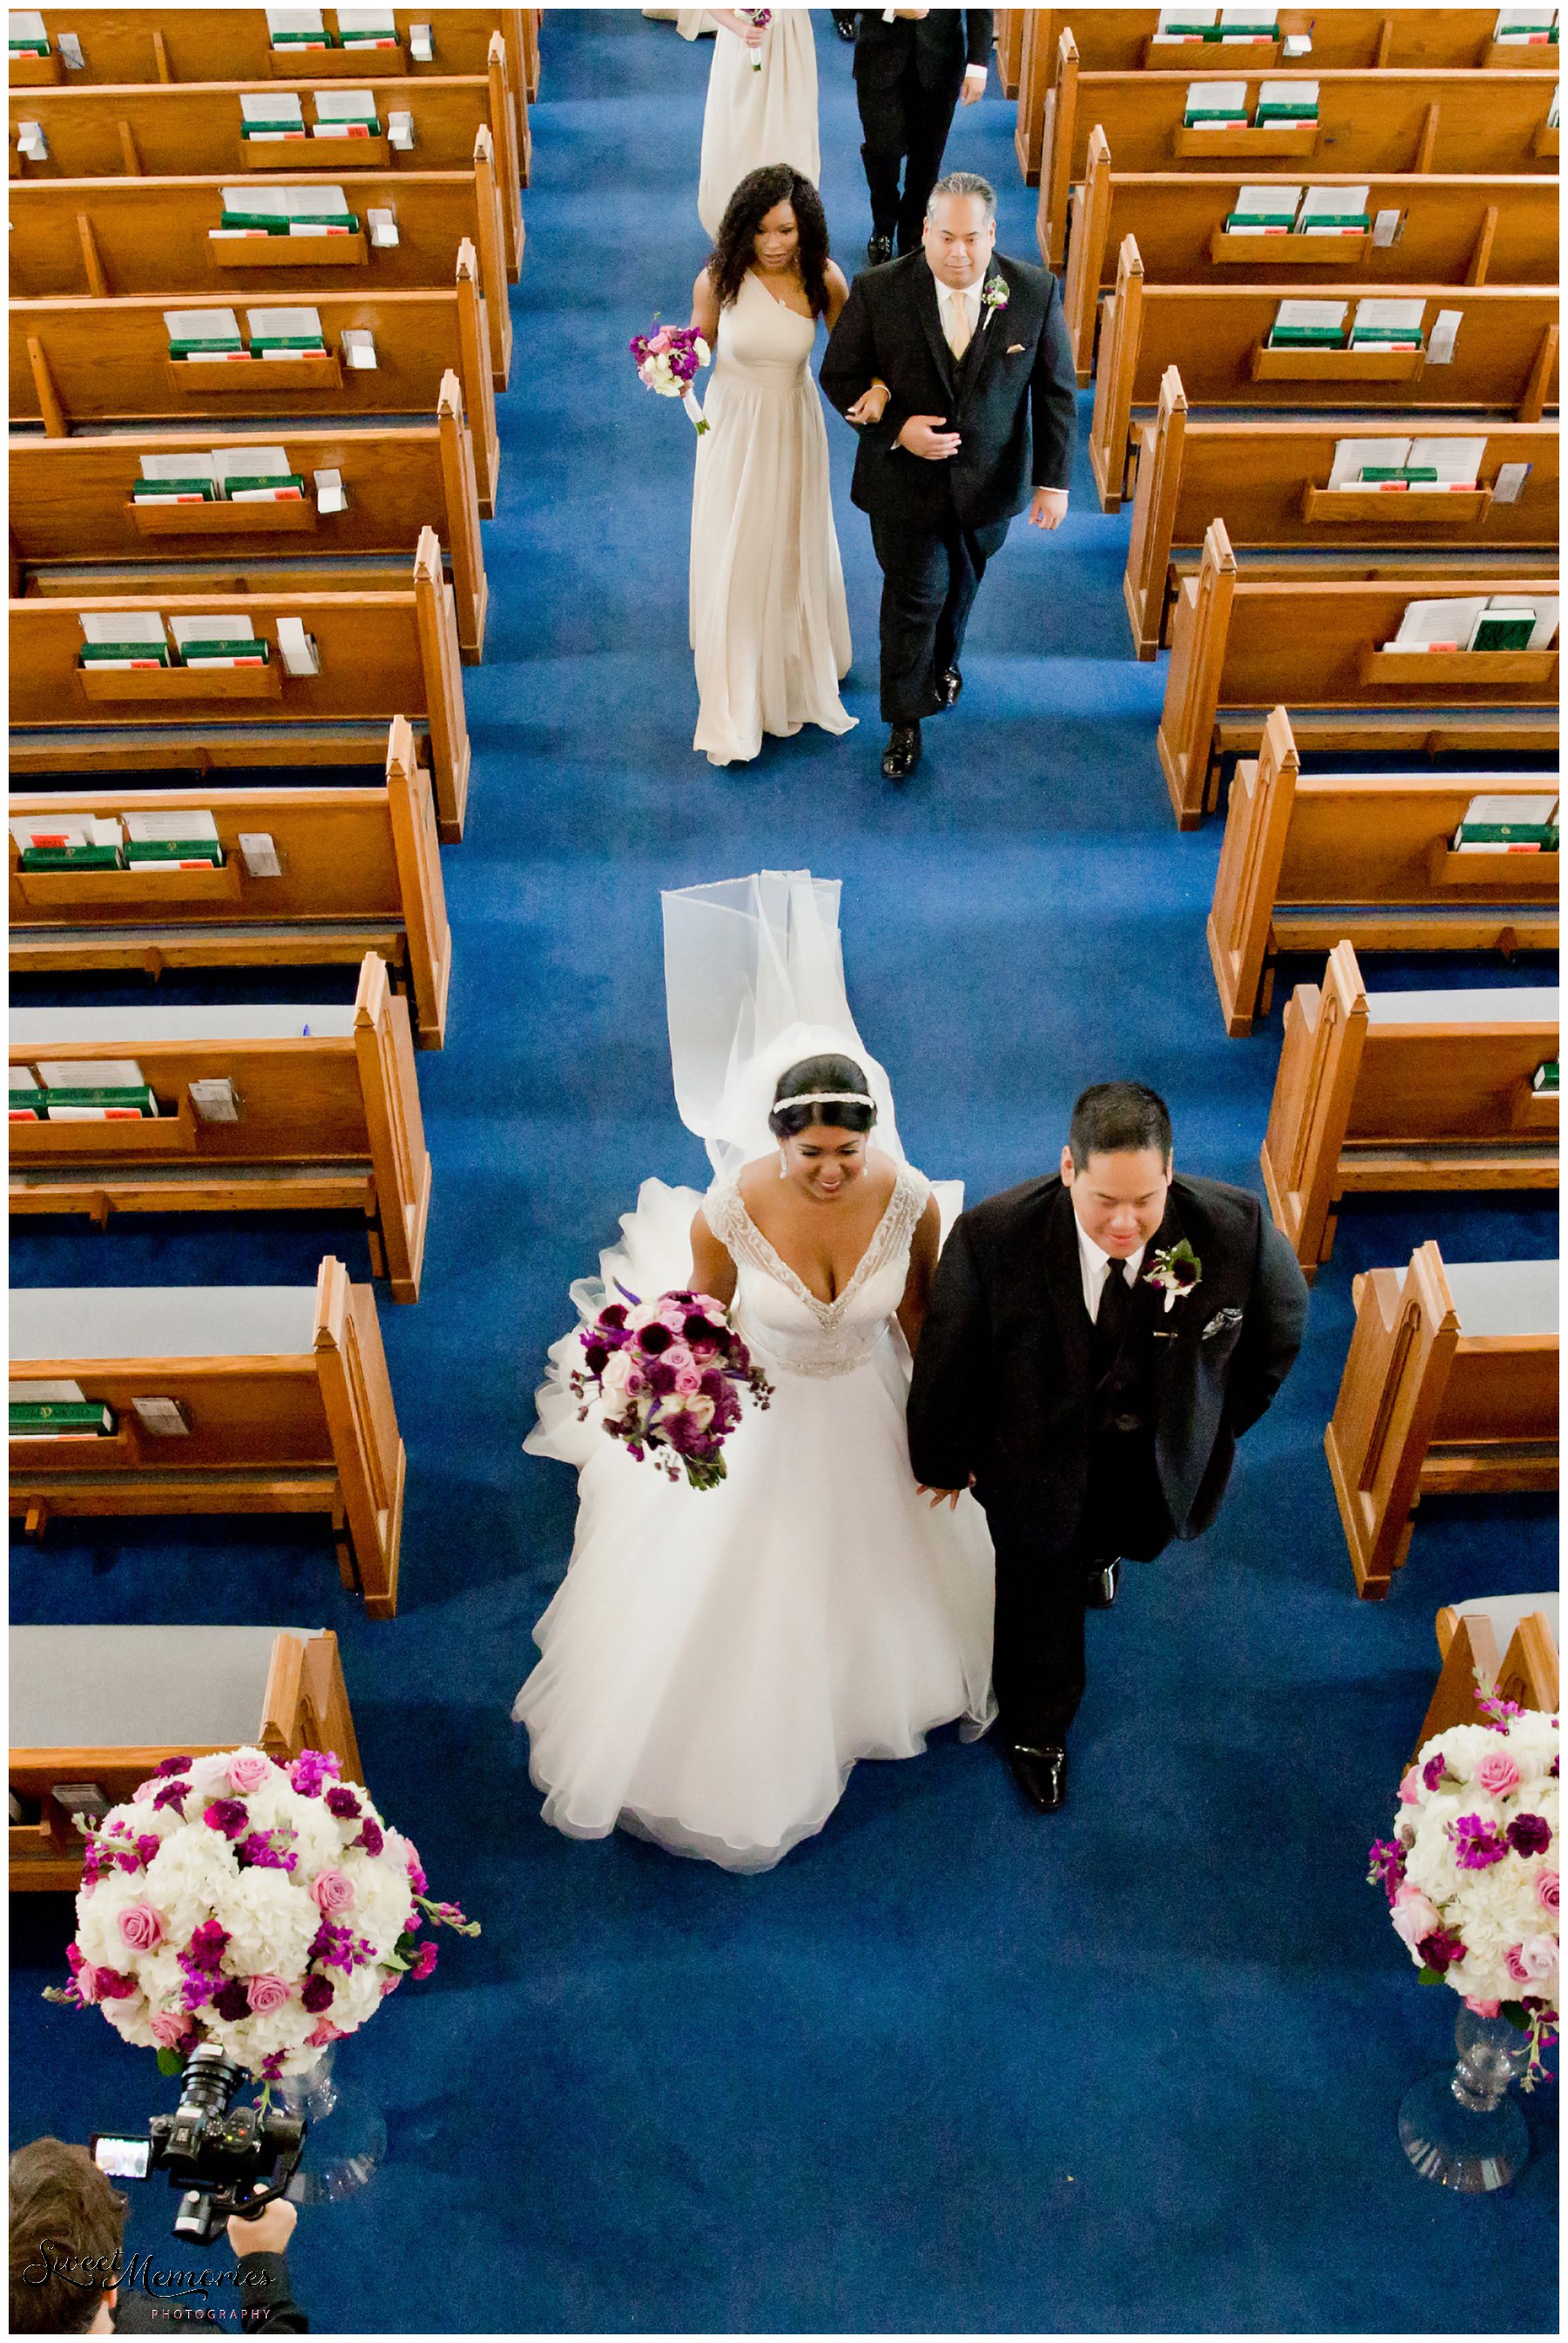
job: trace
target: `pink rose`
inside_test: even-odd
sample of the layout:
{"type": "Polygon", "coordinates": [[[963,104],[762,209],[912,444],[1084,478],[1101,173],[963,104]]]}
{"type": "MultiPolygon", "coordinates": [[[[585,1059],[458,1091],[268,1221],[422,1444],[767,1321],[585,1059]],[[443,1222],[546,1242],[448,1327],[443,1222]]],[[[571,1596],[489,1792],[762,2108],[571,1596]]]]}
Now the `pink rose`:
{"type": "Polygon", "coordinates": [[[1542,1934],[1526,1938],[1519,1946],[1511,1948],[1507,1956],[1511,1974],[1518,1976],[1522,1981],[1539,1983],[1553,1976],[1558,1965],[1558,1945],[1553,1937],[1542,1934]],[[1517,1971],[1513,1966],[1515,1954],[1521,1966],[1517,1971]]]}
{"type": "Polygon", "coordinates": [[[693,1365],[678,1371],[675,1377],[675,1392],[687,1397],[701,1391],[701,1376],[693,1365]]]}
{"type": "Polygon", "coordinates": [[[227,1768],[227,1780],[236,1795],[245,1796],[258,1789],[269,1778],[273,1769],[269,1760],[260,1755],[239,1755],[231,1760],[227,1768]]]}
{"type": "Polygon", "coordinates": [[[669,1345],[663,1354],[663,1363],[673,1372],[678,1373],[692,1367],[694,1363],[693,1355],[689,1346],[678,1342],[669,1345]]]}
{"type": "Polygon", "coordinates": [[[74,1980],[77,1991],[83,2002],[88,2006],[96,2004],[99,1998],[96,1979],[96,1972],[92,1965],[84,1962],[75,1971],[74,1980]]]}
{"type": "Polygon", "coordinates": [[[1402,1778],[1399,1789],[1399,1797],[1402,1804],[1418,1804],[1422,1787],[1420,1768],[1412,1765],[1402,1778]]]}
{"type": "Polygon", "coordinates": [[[1465,2006],[1473,2014],[1484,2018],[1494,2018],[1500,2015],[1501,2004],[1499,1999],[1491,1999],[1472,1996],[1465,1996],[1465,2006]]]}
{"type": "Polygon", "coordinates": [[[152,1950],[162,1939],[164,1932],[161,1916],[146,1901],[124,1908],[119,1916],[119,1929],[124,1944],[132,1951],[141,1953],[152,1950]]]}
{"type": "Polygon", "coordinates": [[[330,1919],[349,1909],[354,1904],[356,1892],[352,1882],[339,1869],[329,1867],[321,1871],[310,1884],[308,1894],[325,1918],[330,1919]]]}
{"type": "Polygon", "coordinates": [[[271,1972],[251,1976],[246,1984],[246,1996],[251,2011],[257,2015],[266,2015],[284,2006],[290,1997],[290,1987],[285,1980],[271,1972]]]}
{"type": "Polygon", "coordinates": [[[1392,1904],[1391,1916],[1395,1931],[1412,1951],[1418,1947],[1422,1940],[1442,1926],[1441,1915],[1428,1898],[1417,1888],[1405,1886],[1399,1891],[1392,1904]]]}
{"type": "Polygon", "coordinates": [[[163,2047],[176,2048],[184,2039],[191,2026],[191,2018],[184,2013],[161,2011],[153,2015],[149,2022],[151,2030],[156,2042],[163,2047]]]}
{"type": "Polygon", "coordinates": [[[1516,1946],[1508,1947],[1503,1956],[1504,1965],[1510,1976],[1517,1983],[1522,1985],[1528,1981],[1529,1974],[1523,1964],[1521,1946],[1516,1946]]]}
{"type": "Polygon", "coordinates": [[[131,1803],[139,1805],[148,1803],[156,1795],[160,1784],[156,1778],[138,1784],[133,1792],[131,1803]]]}
{"type": "Polygon", "coordinates": [[[322,2017],[311,2033],[304,2038],[309,2046],[323,2047],[337,2039],[344,2038],[347,2030],[338,2026],[327,2017],[322,2017]]]}
{"type": "Polygon", "coordinates": [[[1543,1910],[1553,1916],[1557,1915],[1559,1908],[1559,1872],[1543,1869],[1536,1875],[1534,1888],[1536,1898],[1543,1910]]]}
{"type": "Polygon", "coordinates": [[[1519,1786],[1521,1776],[1516,1761],[1504,1751],[1497,1751],[1483,1757],[1476,1768],[1473,1778],[1490,1796],[1503,1797],[1519,1786]]]}
{"type": "Polygon", "coordinates": [[[381,1981],[380,1991],[381,1997],[385,1998],[397,1989],[402,1979],[402,1972],[391,1972],[381,1981]]]}

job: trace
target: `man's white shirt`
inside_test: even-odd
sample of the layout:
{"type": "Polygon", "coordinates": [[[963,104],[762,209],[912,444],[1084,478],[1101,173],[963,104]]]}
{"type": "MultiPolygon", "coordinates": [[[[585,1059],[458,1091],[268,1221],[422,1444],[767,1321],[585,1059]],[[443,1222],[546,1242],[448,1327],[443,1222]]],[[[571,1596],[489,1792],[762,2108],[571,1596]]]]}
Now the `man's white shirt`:
{"type": "Polygon", "coordinates": [[[1088,1237],[1075,1215],[1083,1296],[1086,1311],[1091,1323],[1097,1322],[1100,1303],[1107,1278],[1113,1266],[1121,1267],[1126,1282],[1130,1287],[1136,1282],[1147,1246],[1141,1244],[1134,1253],[1122,1259],[1111,1256],[1088,1237]]]}

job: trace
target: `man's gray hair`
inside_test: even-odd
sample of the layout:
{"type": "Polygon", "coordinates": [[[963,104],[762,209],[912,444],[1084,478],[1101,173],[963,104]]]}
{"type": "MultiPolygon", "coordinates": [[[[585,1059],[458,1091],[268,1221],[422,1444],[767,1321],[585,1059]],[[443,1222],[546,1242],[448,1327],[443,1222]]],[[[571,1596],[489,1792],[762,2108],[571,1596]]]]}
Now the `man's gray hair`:
{"type": "Polygon", "coordinates": [[[962,199],[975,198],[982,203],[987,221],[994,221],[996,214],[996,196],[994,188],[983,176],[970,172],[956,171],[939,178],[932,187],[927,202],[925,216],[928,219],[934,217],[937,206],[944,197],[962,199]]]}

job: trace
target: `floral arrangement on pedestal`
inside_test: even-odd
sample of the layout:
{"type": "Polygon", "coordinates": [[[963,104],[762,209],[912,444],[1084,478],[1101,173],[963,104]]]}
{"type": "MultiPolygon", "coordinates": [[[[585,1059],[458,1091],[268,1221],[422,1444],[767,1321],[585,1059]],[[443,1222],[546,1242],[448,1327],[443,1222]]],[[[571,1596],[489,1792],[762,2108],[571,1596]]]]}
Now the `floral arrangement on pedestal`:
{"type": "Polygon", "coordinates": [[[1371,1847],[1369,1879],[1384,1887],[1393,1924],[1425,1983],[1447,1983],[1479,2017],[1505,2017],[1529,2037],[1529,2062],[1521,2087],[1531,2089],[1558,2026],[1559,1899],[1559,1719],[1490,1694],[1477,1694],[1485,1723],[1452,1727],[1426,1743],[1401,1784],[1394,1838],[1371,1847]]]}
{"type": "Polygon", "coordinates": [[[766,1409],[772,1388],[730,1322],[725,1306],[714,1297],[679,1289],[646,1302],[618,1287],[626,1299],[606,1305],[579,1332],[586,1364],[571,1375],[571,1389],[582,1403],[578,1420],[587,1419],[594,1396],[602,1400],[602,1429],[638,1463],[649,1456],[672,1482],[685,1478],[696,1489],[714,1489],[728,1476],[722,1445],[741,1419],[743,1393],[766,1409]]]}
{"type": "Polygon", "coordinates": [[[308,2070],[327,2045],[355,2032],[407,1976],[424,1979],[437,1966],[437,1945],[420,1933],[428,1922],[478,1935],[456,1905],[431,1901],[416,1847],[385,1823],[364,1789],[342,1784],[335,1755],[307,1750],[285,1766],[252,1746],[199,1757],[172,1756],[97,1825],[86,1841],[75,1941],[66,1949],[71,1983],[46,1990],[45,1998],[99,2009],[125,2040],[158,2049],[160,2066],[173,2072],[202,2043],[266,2083],[308,2070]]]}

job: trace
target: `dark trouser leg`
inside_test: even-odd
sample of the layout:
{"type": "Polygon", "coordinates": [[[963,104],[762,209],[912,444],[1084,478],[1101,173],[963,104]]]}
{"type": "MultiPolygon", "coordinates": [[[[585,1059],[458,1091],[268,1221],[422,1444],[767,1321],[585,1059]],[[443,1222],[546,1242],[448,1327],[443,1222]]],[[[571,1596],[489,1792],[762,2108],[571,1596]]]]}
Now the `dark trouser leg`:
{"type": "Polygon", "coordinates": [[[892,526],[871,516],[872,540],[884,579],[880,618],[881,715],[891,725],[909,725],[936,712],[940,705],[935,689],[935,645],[952,585],[950,540],[957,531],[922,530],[892,526]]]}
{"type": "Polygon", "coordinates": [[[904,84],[869,89],[857,83],[857,95],[864,137],[860,150],[870,198],[873,236],[893,239],[900,217],[900,180],[909,136],[904,84]]]}
{"type": "Polygon", "coordinates": [[[936,629],[933,645],[933,664],[936,674],[959,665],[969,618],[989,558],[1002,548],[1009,528],[1004,522],[976,530],[954,530],[949,543],[950,581],[947,598],[936,629]]]}
{"type": "Polygon", "coordinates": [[[1084,1607],[1085,1555],[1078,1547],[1054,1554],[1001,1544],[997,1548],[993,1681],[1000,1713],[997,1732],[1002,1745],[1037,1747],[1062,1745],[1085,1688],[1084,1607]]]}
{"type": "Polygon", "coordinates": [[[908,104],[909,126],[903,194],[898,213],[898,250],[901,255],[920,246],[927,200],[940,171],[948,136],[957,101],[957,88],[938,93],[917,87],[908,104]]]}

